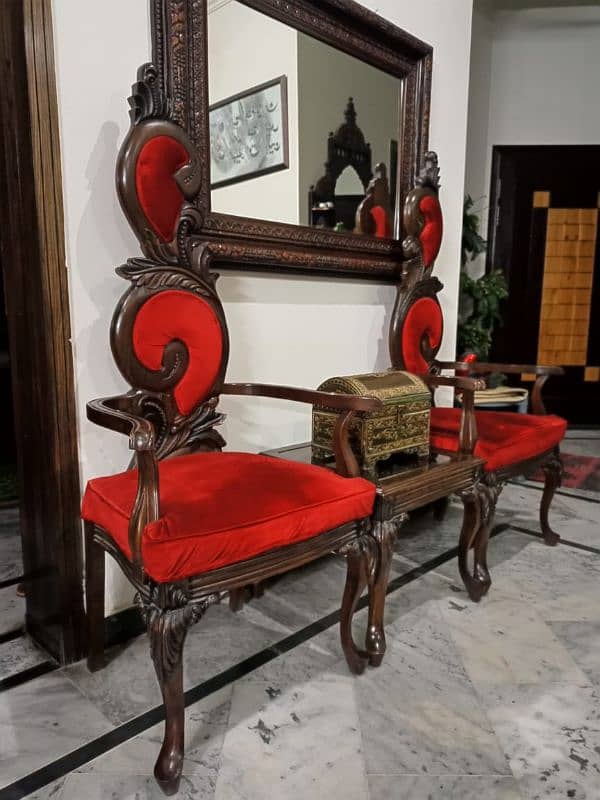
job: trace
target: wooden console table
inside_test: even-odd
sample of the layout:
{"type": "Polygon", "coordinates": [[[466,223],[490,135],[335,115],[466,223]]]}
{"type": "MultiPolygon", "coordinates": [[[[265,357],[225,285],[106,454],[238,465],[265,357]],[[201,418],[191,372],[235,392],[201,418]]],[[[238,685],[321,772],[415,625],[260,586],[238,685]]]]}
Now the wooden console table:
{"type": "MultiPolygon", "coordinates": [[[[374,519],[379,529],[388,528],[388,541],[380,544],[386,557],[382,559],[380,587],[380,603],[384,602],[394,543],[398,530],[410,511],[441,501],[454,494],[460,497],[466,510],[459,539],[459,571],[471,600],[479,601],[491,584],[486,558],[489,530],[487,525],[482,524],[485,505],[485,488],[479,483],[484,461],[475,457],[453,458],[438,456],[436,460],[423,463],[410,462],[403,460],[389,466],[377,481],[377,498],[374,519]],[[473,550],[473,566],[469,567],[469,553],[473,550]]],[[[312,445],[308,442],[266,451],[262,454],[305,463],[312,463],[312,445]]]]}

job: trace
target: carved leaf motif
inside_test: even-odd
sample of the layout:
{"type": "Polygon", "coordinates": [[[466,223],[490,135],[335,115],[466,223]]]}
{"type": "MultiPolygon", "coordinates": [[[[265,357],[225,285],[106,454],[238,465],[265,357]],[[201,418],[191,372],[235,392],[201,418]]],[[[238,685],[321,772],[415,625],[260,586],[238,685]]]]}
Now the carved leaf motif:
{"type": "Polygon", "coordinates": [[[177,288],[190,291],[201,296],[214,297],[211,287],[205,283],[193,272],[179,268],[175,268],[171,265],[157,264],[149,260],[136,258],[128,260],[126,264],[117,268],[116,272],[122,277],[132,282],[134,286],[154,290],[168,288],[177,288]]]}
{"type": "Polygon", "coordinates": [[[161,685],[165,683],[181,660],[182,647],[189,627],[199,621],[210,606],[220,602],[221,597],[220,593],[212,593],[198,600],[190,601],[186,592],[179,587],[172,585],[159,585],[151,584],[146,598],[138,593],[135,598],[147,628],[150,641],[151,654],[161,685]]]}

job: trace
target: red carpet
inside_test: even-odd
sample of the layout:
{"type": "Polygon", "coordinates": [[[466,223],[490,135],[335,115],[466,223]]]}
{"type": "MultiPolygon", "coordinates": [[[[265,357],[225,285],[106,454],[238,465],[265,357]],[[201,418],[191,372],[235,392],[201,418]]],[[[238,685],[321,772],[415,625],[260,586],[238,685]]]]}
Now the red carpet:
{"type": "MultiPolygon", "coordinates": [[[[576,455],[565,453],[561,453],[564,466],[564,472],[562,484],[563,488],[582,489],[589,491],[600,492],[600,458],[596,457],[576,455]]],[[[541,470],[530,477],[530,480],[543,482],[545,477],[541,470]]]]}

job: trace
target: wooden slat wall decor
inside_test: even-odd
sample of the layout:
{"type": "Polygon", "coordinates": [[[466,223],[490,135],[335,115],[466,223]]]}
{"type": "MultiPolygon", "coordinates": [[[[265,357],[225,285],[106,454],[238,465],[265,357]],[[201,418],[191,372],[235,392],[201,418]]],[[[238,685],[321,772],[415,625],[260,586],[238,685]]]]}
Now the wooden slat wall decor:
{"type": "MultiPolygon", "coordinates": [[[[538,363],[567,366],[586,366],[587,359],[594,267],[594,256],[596,244],[598,223],[598,208],[551,208],[549,192],[534,192],[533,208],[548,207],[541,313],[538,343],[538,363]]],[[[593,379],[591,372],[586,374],[586,379],[593,379]]]]}

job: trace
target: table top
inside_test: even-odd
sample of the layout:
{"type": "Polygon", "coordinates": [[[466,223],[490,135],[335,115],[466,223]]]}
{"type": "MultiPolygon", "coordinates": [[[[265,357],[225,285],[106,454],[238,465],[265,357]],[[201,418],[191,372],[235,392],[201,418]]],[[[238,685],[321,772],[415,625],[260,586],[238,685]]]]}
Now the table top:
{"type": "MultiPolygon", "coordinates": [[[[385,500],[392,502],[396,513],[413,510],[424,506],[455,493],[470,488],[478,476],[484,461],[475,457],[453,458],[439,455],[434,461],[420,462],[399,455],[397,459],[388,461],[377,481],[378,494],[385,500]]],[[[263,454],[304,463],[313,463],[311,442],[304,442],[267,451],[263,454]]],[[[333,469],[335,465],[333,460],[329,463],[314,462],[333,469]]]]}

